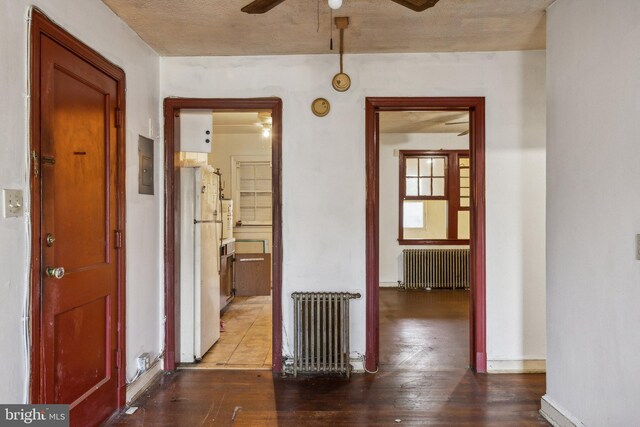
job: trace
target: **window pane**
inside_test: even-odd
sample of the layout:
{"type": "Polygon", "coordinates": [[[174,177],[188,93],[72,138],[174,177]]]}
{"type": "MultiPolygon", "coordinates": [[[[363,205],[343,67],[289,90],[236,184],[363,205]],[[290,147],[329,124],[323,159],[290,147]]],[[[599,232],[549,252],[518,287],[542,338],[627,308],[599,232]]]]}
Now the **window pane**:
{"type": "Polygon", "coordinates": [[[255,203],[255,195],[252,193],[241,193],[240,198],[240,206],[243,207],[254,207],[255,203]]]}
{"type": "Polygon", "coordinates": [[[418,179],[416,178],[407,178],[406,181],[406,196],[417,196],[418,194],[418,179]]]}
{"type": "Polygon", "coordinates": [[[432,195],[431,192],[431,178],[420,178],[420,191],[419,195],[422,196],[428,196],[432,195]]]}
{"type": "Polygon", "coordinates": [[[248,179],[252,179],[255,177],[254,172],[254,167],[252,166],[240,166],[240,176],[243,178],[248,179]]]}
{"type": "Polygon", "coordinates": [[[465,158],[461,157],[459,159],[459,165],[462,167],[468,167],[470,166],[470,162],[469,158],[465,158]]]}
{"type": "Polygon", "coordinates": [[[433,160],[433,176],[441,176],[441,177],[445,176],[445,158],[441,157],[434,157],[433,160]]]}
{"type": "Polygon", "coordinates": [[[461,168],[460,171],[460,176],[463,177],[469,177],[470,169],[466,168],[461,168]]]}
{"type": "Polygon", "coordinates": [[[461,176],[460,181],[460,187],[466,187],[466,188],[470,187],[469,182],[469,178],[462,178],[461,176]]]}
{"type": "Polygon", "coordinates": [[[407,159],[406,160],[406,175],[407,177],[411,176],[416,177],[418,176],[418,159],[416,158],[409,158],[407,159]]]}
{"type": "Polygon", "coordinates": [[[431,170],[432,168],[431,162],[432,162],[431,158],[420,158],[420,176],[430,177],[432,174],[431,170]]]}
{"type": "Polygon", "coordinates": [[[448,204],[446,200],[426,200],[424,201],[414,201],[404,202],[404,209],[403,238],[408,240],[431,239],[447,239],[448,215],[448,204]],[[415,222],[408,224],[416,227],[408,227],[407,208],[408,203],[421,205],[421,207],[411,208],[408,209],[414,209],[415,222]],[[419,227],[419,218],[422,218],[422,227],[419,227]]]}
{"type": "Polygon", "coordinates": [[[241,179],[240,182],[240,190],[243,191],[250,191],[254,190],[255,181],[252,179],[241,179]]]}
{"type": "Polygon", "coordinates": [[[458,226],[457,235],[458,239],[470,239],[470,211],[458,211],[458,226]]]}
{"type": "Polygon", "coordinates": [[[255,212],[254,208],[241,208],[240,211],[240,220],[244,222],[247,221],[254,221],[255,219],[255,212]]]}
{"type": "Polygon", "coordinates": [[[433,196],[444,196],[445,194],[445,179],[443,178],[434,178],[433,181],[433,196]]]}
{"type": "Polygon", "coordinates": [[[257,208],[255,212],[255,221],[270,223],[271,221],[271,212],[272,212],[270,208],[257,208]]]}
{"type": "Polygon", "coordinates": [[[460,191],[460,195],[464,197],[469,197],[470,193],[470,189],[468,188],[461,188],[460,191]]]}
{"type": "Polygon", "coordinates": [[[261,179],[257,180],[255,180],[255,190],[258,191],[271,191],[271,180],[261,179]]]}
{"type": "Polygon", "coordinates": [[[405,201],[403,205],[403,224],[404,228],[424,228],[424,203],[421,201],[413,202],[415,201],[405,201]]]}
{"type": "Polygon", "coordinates": [[[460,200],[460,206],[463,207],[470,207],[470,199],[466,197],[461,197],[460,200]]]}
{"type": "Polygon", "coordinates": [[[255,175],[256,179],[271,179],[271,167],[268,165],[260,165],[255,167],[255,175]]]}
{"type": "Polygon", "coordinates": [[[263,207],[270,208],[271,206],[271,193],[256,193],[256,205],[259,207],[263,207]]]}

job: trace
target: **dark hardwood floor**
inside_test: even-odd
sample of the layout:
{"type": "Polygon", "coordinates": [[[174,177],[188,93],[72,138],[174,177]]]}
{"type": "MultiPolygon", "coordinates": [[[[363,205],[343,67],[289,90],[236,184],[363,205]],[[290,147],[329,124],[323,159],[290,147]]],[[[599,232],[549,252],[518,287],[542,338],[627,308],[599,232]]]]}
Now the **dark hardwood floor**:
{"type": "Polygon", "coordinates": [[[263,371],[182,371],[167,373],[134,404],[140,408],[132,415],[122,415],[111,421],[110,426],[419,426],[548,426],[538,413],[539,401],[545,390],[545,377],[541,374],[515,375],[477,375],[467,369],[468,359],[468,293],[463,291],[404,292],[391,289],[381,290],[381,365],[378,374],[354,374],[350,380],[309,378],[280,378],[263,371]]]}
{"type": "Polygon", "coordinates": [[[380,294],[380,363],[382,368],[405,369],[436,371],[466,369],[469,365],[469,292],[462,290],[451,291],[447,290],[423,291],[400,291],[393,288],[382,288],[380,294]]]}

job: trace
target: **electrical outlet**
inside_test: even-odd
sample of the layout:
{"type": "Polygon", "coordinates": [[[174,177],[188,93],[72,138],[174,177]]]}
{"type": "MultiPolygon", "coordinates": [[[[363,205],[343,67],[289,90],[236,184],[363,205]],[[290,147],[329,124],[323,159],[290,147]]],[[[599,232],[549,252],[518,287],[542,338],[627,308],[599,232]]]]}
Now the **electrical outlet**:
{"type": "Polygon", "coordinates": [[[637,234],[636,237],[636,260],[640,260],[640,234],[637,234]]]}
{"type": "Polygon", "coordinates": [[[23,215],[23,196],[21,190],[17,190],[3,189],[3,212],[4,218],[15,217],[19,217],[23,215]]]}

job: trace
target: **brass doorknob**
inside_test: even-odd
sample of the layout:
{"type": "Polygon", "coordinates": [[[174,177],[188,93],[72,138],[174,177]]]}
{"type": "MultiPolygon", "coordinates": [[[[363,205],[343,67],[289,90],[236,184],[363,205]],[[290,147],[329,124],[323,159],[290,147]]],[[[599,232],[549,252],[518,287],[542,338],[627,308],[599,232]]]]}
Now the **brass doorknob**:
{"type": "Polygon", "coordinates": [[[46,271],[47,276],[51,278],[60,279],[64,276],[65,272],[64,268],[62,267],[48,267],[47,266],[46,271]]]}

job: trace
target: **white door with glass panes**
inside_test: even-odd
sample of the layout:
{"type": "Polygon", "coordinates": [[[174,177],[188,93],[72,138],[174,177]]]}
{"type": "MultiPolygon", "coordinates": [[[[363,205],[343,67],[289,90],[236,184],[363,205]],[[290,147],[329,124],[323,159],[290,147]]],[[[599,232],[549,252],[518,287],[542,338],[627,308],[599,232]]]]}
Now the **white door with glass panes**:
{"type": "Polygon", "coordinates": [[[272,166],[269,158],[246,160],[235,158],[233,160],[233,187],[234,199],[237,200],[235,217],[236,223],[243,225],[270,226],[272,223],[272,166]]]}

